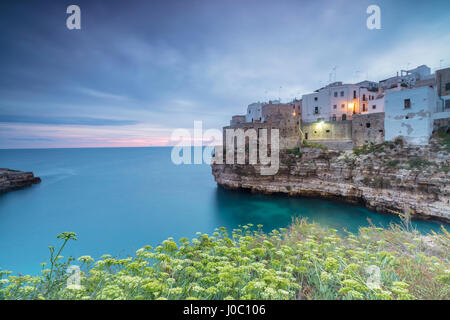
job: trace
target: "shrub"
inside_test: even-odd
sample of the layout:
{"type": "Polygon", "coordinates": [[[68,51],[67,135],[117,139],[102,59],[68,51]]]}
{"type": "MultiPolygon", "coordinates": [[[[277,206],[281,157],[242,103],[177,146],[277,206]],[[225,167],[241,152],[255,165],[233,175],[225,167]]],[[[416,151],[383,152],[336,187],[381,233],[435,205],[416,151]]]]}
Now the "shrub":
{"type": "Polygon", "coordinates": [[[324,145],[315,143],[311,143],[305,140],[303,140],[302,145],[302,146],[306,147],[317,148],[321,149],[325,151],[329,149],[325,146],[324,145]]]}
{"type": "Polygon", "coordinates": [[[298,148],[288,149],[285,151],[289,154],[293,154],[301,157],[302,156],[302,152],[299,151],[301,150],[297,147],[298,148]]]}
{"type": "Polygon", "coordinates": [[[422,168],[427,167],[433,165],[433,163],[427,160],[419,158],[410,158],[412,159],[408,159],[409,167],[410,169],[415,168],[422,168]]]}
{"type": "MultiPolygon", "coordinates": [[[[233,230],[230,236],[225,228],[219,228],[211,235],[198,233],[192,240],[183,237],[177,243],[170,238],[154,249],[150,245],[139,249],[133,257],[122,258],[105,255],[96,261],[88,255],[76,259],[81,269],[79,287],[68,287],[66,269],[71,259],[64,262],[52,254],[53,270],[45,269],[37,276],[13,276],[9,271],[0,271],[0,299],[208,299],[450,299],[450,288],[448,271],[450,236],[444,228],[442,233],[427,236],[427,241],[416,231],[392,225],[390,229],[372,227],[360,228],[358,235],[347,233],[339,235],[335,229],[328,229],[297,219],[288,229],[274,230],[267,234],[262,232],[260,224],[256,231],[251,224],[233,230]]],[[[65,242],[76,239],[74,237],[61,237],[65,242]]]]}
{"type": "Polygon", "coordinates": [[[386,163],[387,166],[390,167],[397,167],[397,166],[400,162],[399,160],[395,159],[390,159],[392,160],[388,160],[386,163]]]}
{"type": "Polygon", "coordinates": [[[372,186],[375,188],[389,188],[391,185],[389,180],[384,179],[381,177],[377,177],[373,179],[372,186]]]}

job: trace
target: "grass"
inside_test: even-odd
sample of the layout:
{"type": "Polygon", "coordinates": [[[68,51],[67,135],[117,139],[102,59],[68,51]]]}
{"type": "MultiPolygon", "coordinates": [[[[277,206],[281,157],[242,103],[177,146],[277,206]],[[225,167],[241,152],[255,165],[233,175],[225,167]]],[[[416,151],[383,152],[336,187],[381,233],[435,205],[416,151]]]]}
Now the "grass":
{"type": "Polygon", "coordinates": [[[414,157],[416,158],[412,158],[408,159],[408,161],[409,167],[406,169],[421,169],[434,165],[434,163],[424,159],[418,158],[414,157]]]}
{"type": "Polygon", "coordinates": [[[444,148],[446,151],[450,151],[450,133],[447,133],[447,130],[443,129],[440,129],[438,132],[439,144],[441,144],[444,148]]]}
{"type": "Polygon", "coordinates": [[[296,155],[301,157],[302,155],[302,153],[298,147],[297,148],[289,149],[286,150],[287,153],[290,154],[296,155]]]}
{"type": "MultiPolygon", "coordinates": [[[[389,229],[370,227],[360,229],[358,234],[348,233],[341,237],[335,229],[328,229],[297,219],[288,229],[279,229],[267,234],[249,224],[234,230],[229,234],[225,228],[218,229],[211,235],[199,233],[193,240],[183,238],[176,242],[170,238],[154,249],[148,245],[138,250],[134,256],[121,258],[105,255],[96,260],[89,256],[64,259],[53,250],[50,265],[44,265],[41,274],[34,276],[13,276],[9,271],[0,271],[0,299],[209,299],[450,299],[450,281],[449,258],[450,235],[444,230],[440,233],[424,237],[412,229],[393,226],[389,229]],[[80,287],[67,286],[67,266],[77,263],[80,267],[80,287]]],[[[76,239],[76,234],[65,233],[59,236],[63,244],[76,239]]]]}
{"type": "Polygon", "coordinates": [[[311,143],[305,140],[303,140],[302,145],[304,147],[308,147],[321,149],[325,151],[329,149],[325,146],[321,144],[313,143],[311,143]]]}
{"type": "Polygon", "coordinates": [[[386,164],[387,167],[393,168],[397,167],[400,163],[400,161],[396,159],[391,159],[387,161],[386,164]]]}

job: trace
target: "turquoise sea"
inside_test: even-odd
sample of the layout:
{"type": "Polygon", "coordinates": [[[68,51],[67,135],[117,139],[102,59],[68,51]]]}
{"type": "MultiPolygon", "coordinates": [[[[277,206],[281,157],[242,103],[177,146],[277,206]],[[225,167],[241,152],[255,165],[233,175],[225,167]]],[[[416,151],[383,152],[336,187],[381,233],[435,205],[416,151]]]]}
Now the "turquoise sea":
{"type": "MultiPolygon", "coordinates": [[[[231,229],[245,223],[263,224],[266,231],[287,226],[295,216],[305,217],[322,225],[355,232],[361,226],[369,226],[368,217],[375,225],[387,227],[391,223],[399,223],[399,219],[391,215],[372,212],[362,207],[316,199],[255,195],[249,193],[224,190],[216,186],[209,165],[173,165],[170,158],[171,148],[107,148],[59,149],[0,150],[0,167],[29,171],[42,178],[42,183],[29,188],[0,195],[0,268],[24,274],[36,274],[40,269],[40,263],[48,260],[48,246],[58,244],[56,236],[63,231],[77,232],[79,240],[71,243],[62,255],[78,257],[82,255],[90,255],[97,258],[103,254],[125,256],[147,244],[155,246],[168,237],[176,239],[195,236],[195,232],[212,233],[216,227],[223,226],[231,229]]],[[[435,222],[414,221],[413,225],[423,233],[440,230],[440,224],[435,222]]]]}

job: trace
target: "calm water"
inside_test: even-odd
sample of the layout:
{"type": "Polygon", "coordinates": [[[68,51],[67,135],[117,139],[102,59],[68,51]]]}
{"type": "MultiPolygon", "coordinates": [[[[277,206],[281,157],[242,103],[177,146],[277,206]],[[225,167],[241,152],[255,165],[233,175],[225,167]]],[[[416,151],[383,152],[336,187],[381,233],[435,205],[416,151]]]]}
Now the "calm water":
{"type": "MultiPolygon", "coordinates": [[[[289,198],[280,196],[272,197],[224,190],[216,186],[209,165],[173,165],[170,159],[170,148],[124,148],[106,149],[95,149],[0,150],[0,167],[31,171],[42,178],[42,183],[29,188],[0,195],[0,268],[23,273],[37,273],[40,268],[39,264],[48,259],[48,246],[57,244],[56,235],[64,231],[77,232],[79,240],[71,243],[64,255],[77,257],[86,254],[98,257],[103,254],[126,255],[147,244],[154,246],[172,235],[176,240],[184,236],[193,237],[195,232],[212,233],[216,227],[223,226],[231,229],[245,223],[263,224],[266,231],[287,226],[294,216],[306,217],[323,225],[356,232],[359,226],[368,226],[367,217],[376,225],[385,226],[400,220],[390,215],[375,213],[361,207],[314,199],[289,198]]],[[[439,223],[417,221],[413,223],[422,233],[440,229],[439,223]]]]}

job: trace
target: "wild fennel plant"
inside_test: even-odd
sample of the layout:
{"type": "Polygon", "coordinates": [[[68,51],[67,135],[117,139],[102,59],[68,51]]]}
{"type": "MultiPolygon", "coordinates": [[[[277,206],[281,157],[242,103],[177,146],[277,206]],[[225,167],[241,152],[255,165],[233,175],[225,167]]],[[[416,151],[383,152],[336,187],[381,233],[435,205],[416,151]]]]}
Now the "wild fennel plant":
{"type": "Polygon", "coordinates": [[[449,259],[450,235],[443,227],[441,233],[423,236],[413,229],[393,226],[389,229],[370,227],[360,229],[358,234],[346,233],[341,235],[334,229],[328,229],[298,219],[287,229],[274,230],[268,234],[261,232],[261,226],[243,225],[229,233],[225,228],[219,228],[211,235],[198,233],[194,239],[181,238],[177,243],[171,237],[155,248],[146,246],[136,251],[135,256],[123,258],[104,255],[95,261],[91,256],[82,256],[75,261],[69,257],[64,263],[60,255],[69,240],[76,240],[75,233],[64,233],[57,237],[64,241],[58,252],[50,248],[50,269],[43,269],[41,274],[36,276],[14,276],[8,271],[0,271],[0,299],[450,299],[450,276],[449,259]],[[70,263],[77,263],[81,269],[79,289],[66,286],[68,275],[66,269],[70,263]],[[375,285],[368,280],[372,276],[367,270],[380,270],[375,285]]]}

